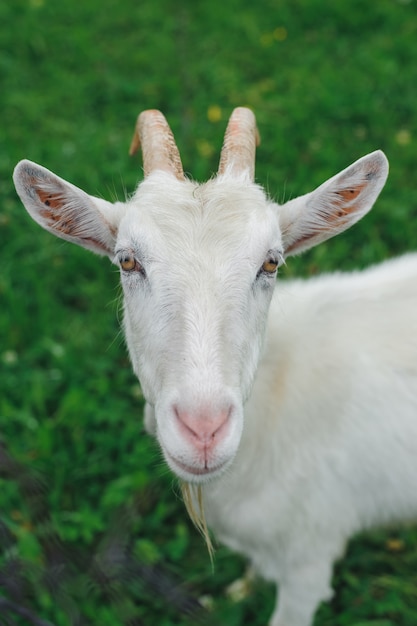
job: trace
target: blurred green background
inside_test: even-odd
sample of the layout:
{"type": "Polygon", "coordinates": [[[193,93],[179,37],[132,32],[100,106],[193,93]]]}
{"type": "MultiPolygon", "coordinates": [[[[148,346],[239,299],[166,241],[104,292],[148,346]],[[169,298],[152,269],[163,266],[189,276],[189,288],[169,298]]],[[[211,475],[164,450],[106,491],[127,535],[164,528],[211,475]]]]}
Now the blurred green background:
{"type": "MultiPolygon", "coordinates": [[[[236,105],[254,108],[262,138],[257,160],[257,179],[278,202],[307,192],[367,152],[381,147],[392,163],[389,181],[372,213],[350,231],[287,264],[286,276],[360,267],[417,247],[417,4],[415,0],[326,0],[139,0],[0,0],[0,516],[0,623],[32,624],[35,617],[59,626],[86,624],[112,626],[211,624],[264,626],[274,605],[274,588],[259,581],[249,596],[239,599],[227,593],[227,587],[244,572],[245,562],[219,546],[213,572],[203,542],[186,517],[176,481],[165,468],[158,449],[142,429],[142,393],[130,369],[120,330],[120,295],[117,272],[108,261],[51,237],[30,220],[17,198],[10,178],[15,164],[23,157],[36,161],[94,195],[120,200],[133,191],[142,174],[140,158],[129,159],[127,153],[137,114],[145,108],[161,108],[173,128],[187,173],[200,181],[215,173],[227,118],[236,105]],[[201,597],[210,610],[192,613],[201,597]]],[[[417,622],[417,530],[411,527],[369,534],[354,541],[335,575],[336,599],[319,611],[315,626],[415,626],[417,622]]]]}

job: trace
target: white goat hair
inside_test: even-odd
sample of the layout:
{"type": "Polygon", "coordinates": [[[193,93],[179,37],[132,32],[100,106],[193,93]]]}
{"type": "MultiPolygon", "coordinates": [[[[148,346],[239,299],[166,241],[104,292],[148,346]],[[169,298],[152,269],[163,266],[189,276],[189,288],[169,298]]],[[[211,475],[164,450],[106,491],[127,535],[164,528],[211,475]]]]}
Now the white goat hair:
{"type": "Polygon", "coordinates": [[[217,539],[247,556],[260,574],[279,585],[279,602],[270,622],[272,626],[310,626],[320,601],[330,598],[332,566],[353,534],[368,527],[417,518],[417,255],[409,255],[359,273],[331,275],[305,281],[279,281],[274,295],[277,267],[287,258],[348,228],[371,208],[386,180],[389,164],[380,150],[362,158],[311,193],[280,206],[270,200],[253,181],[257,134],[254,116],[247,108],[235,109],[227,127],[218,175],[202,185],[185,178],[175,141],[162,113],[148,110],[139,116],[131,153],[142,143],[145,177],[130,200],[113,204],[90,196],[29,160],[18,163],[14,176],[16,188],[29,213],[43,227],[58,236],[110,257],[120,267],[125,309],[124,326],[128,348],[147,401],[145,419],[148,430],[157,436],[168,465],[183,480],[201,486],[207,520],[217,539]]]}

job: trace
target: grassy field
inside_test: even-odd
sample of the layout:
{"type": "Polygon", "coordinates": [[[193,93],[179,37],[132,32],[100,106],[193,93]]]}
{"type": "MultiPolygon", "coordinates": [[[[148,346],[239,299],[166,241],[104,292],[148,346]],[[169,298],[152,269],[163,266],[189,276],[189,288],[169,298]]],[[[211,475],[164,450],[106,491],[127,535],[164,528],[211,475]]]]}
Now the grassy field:
{"type": "MultiPolygon", "coordinates": [[[[11,181],[12,168],[21,157],[37,161],[92,194],[114,199],[131,192],[142,175],[140,159],[129,159],[127,152],[137,113],[146,108],[161,108],[175,132],[186,171],[200,181],[215,172],[225,126],[233,106],[246,105],[255,109],[262,138],[257,161],[257,178],[278,201],[306,192],[369,151],[382,147],[391,162],[390,179],[373,212],[351,231],[288,264],[286,276],[308,275],[337,268],[360,267],[417,247],[417,5],[415,0],[348,1],[292,0],[158,0],[59,0],[0,0],[0,484],[0,623],[117,626],[211,624],[218,626],[265,625],[274,602],[274,588],[259,581],[244,599],[230,598],[225,589],[244,572],[246,563],[220,546],[216,553],[214,574],[202,540],[186,517],[174,478],[167,472],[155,444],[145,435],[142,424],[143,398],[130,368],[120,331],[120,295],[117,272],[109,262],[51,237],[31,221],[18,200],[11,181]],[[212,609],[193,613],[201,596],[212,609]]],[[[417,626],[417,528],[411,527],[374,533],[355,539],[335,574],[336,600],[320,609],[314,626],[417,626]]]]}

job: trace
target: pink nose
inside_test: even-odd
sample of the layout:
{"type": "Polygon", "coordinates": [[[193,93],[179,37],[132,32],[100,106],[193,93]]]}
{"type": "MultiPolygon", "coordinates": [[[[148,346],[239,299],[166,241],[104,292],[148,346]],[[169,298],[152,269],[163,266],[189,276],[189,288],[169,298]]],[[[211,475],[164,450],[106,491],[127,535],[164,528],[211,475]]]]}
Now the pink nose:
{"type": "Polygon", "coordinates": [[[178,421],[179,428],[182,433],[194,447],[200,450],[207,450],[217,445],[226,435],[228,430],[229,420],[233,407],[231,406],[217,410],[202,410],[200,409],[195,411],[183,410],[176,406],[174,411],[178,421]]]}

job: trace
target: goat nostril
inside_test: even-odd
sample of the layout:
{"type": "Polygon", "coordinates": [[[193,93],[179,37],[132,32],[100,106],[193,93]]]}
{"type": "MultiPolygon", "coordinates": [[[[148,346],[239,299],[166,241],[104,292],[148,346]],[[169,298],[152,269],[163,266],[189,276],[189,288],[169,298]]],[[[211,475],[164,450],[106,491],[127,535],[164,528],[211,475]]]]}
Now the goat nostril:
{"type": "Polygon", "coordinates": [[[212,444],[216,441],[219,441],[226,435],[228,422],[233,408],[230,406],[225,409],[215,410],[202,410],[200,409],[191,411],[187,410],[182,410],[175,406],[174,413],[182,431],[188,438],[192,437],[197,442],[204,443],[205,445],[212,444]]]}

